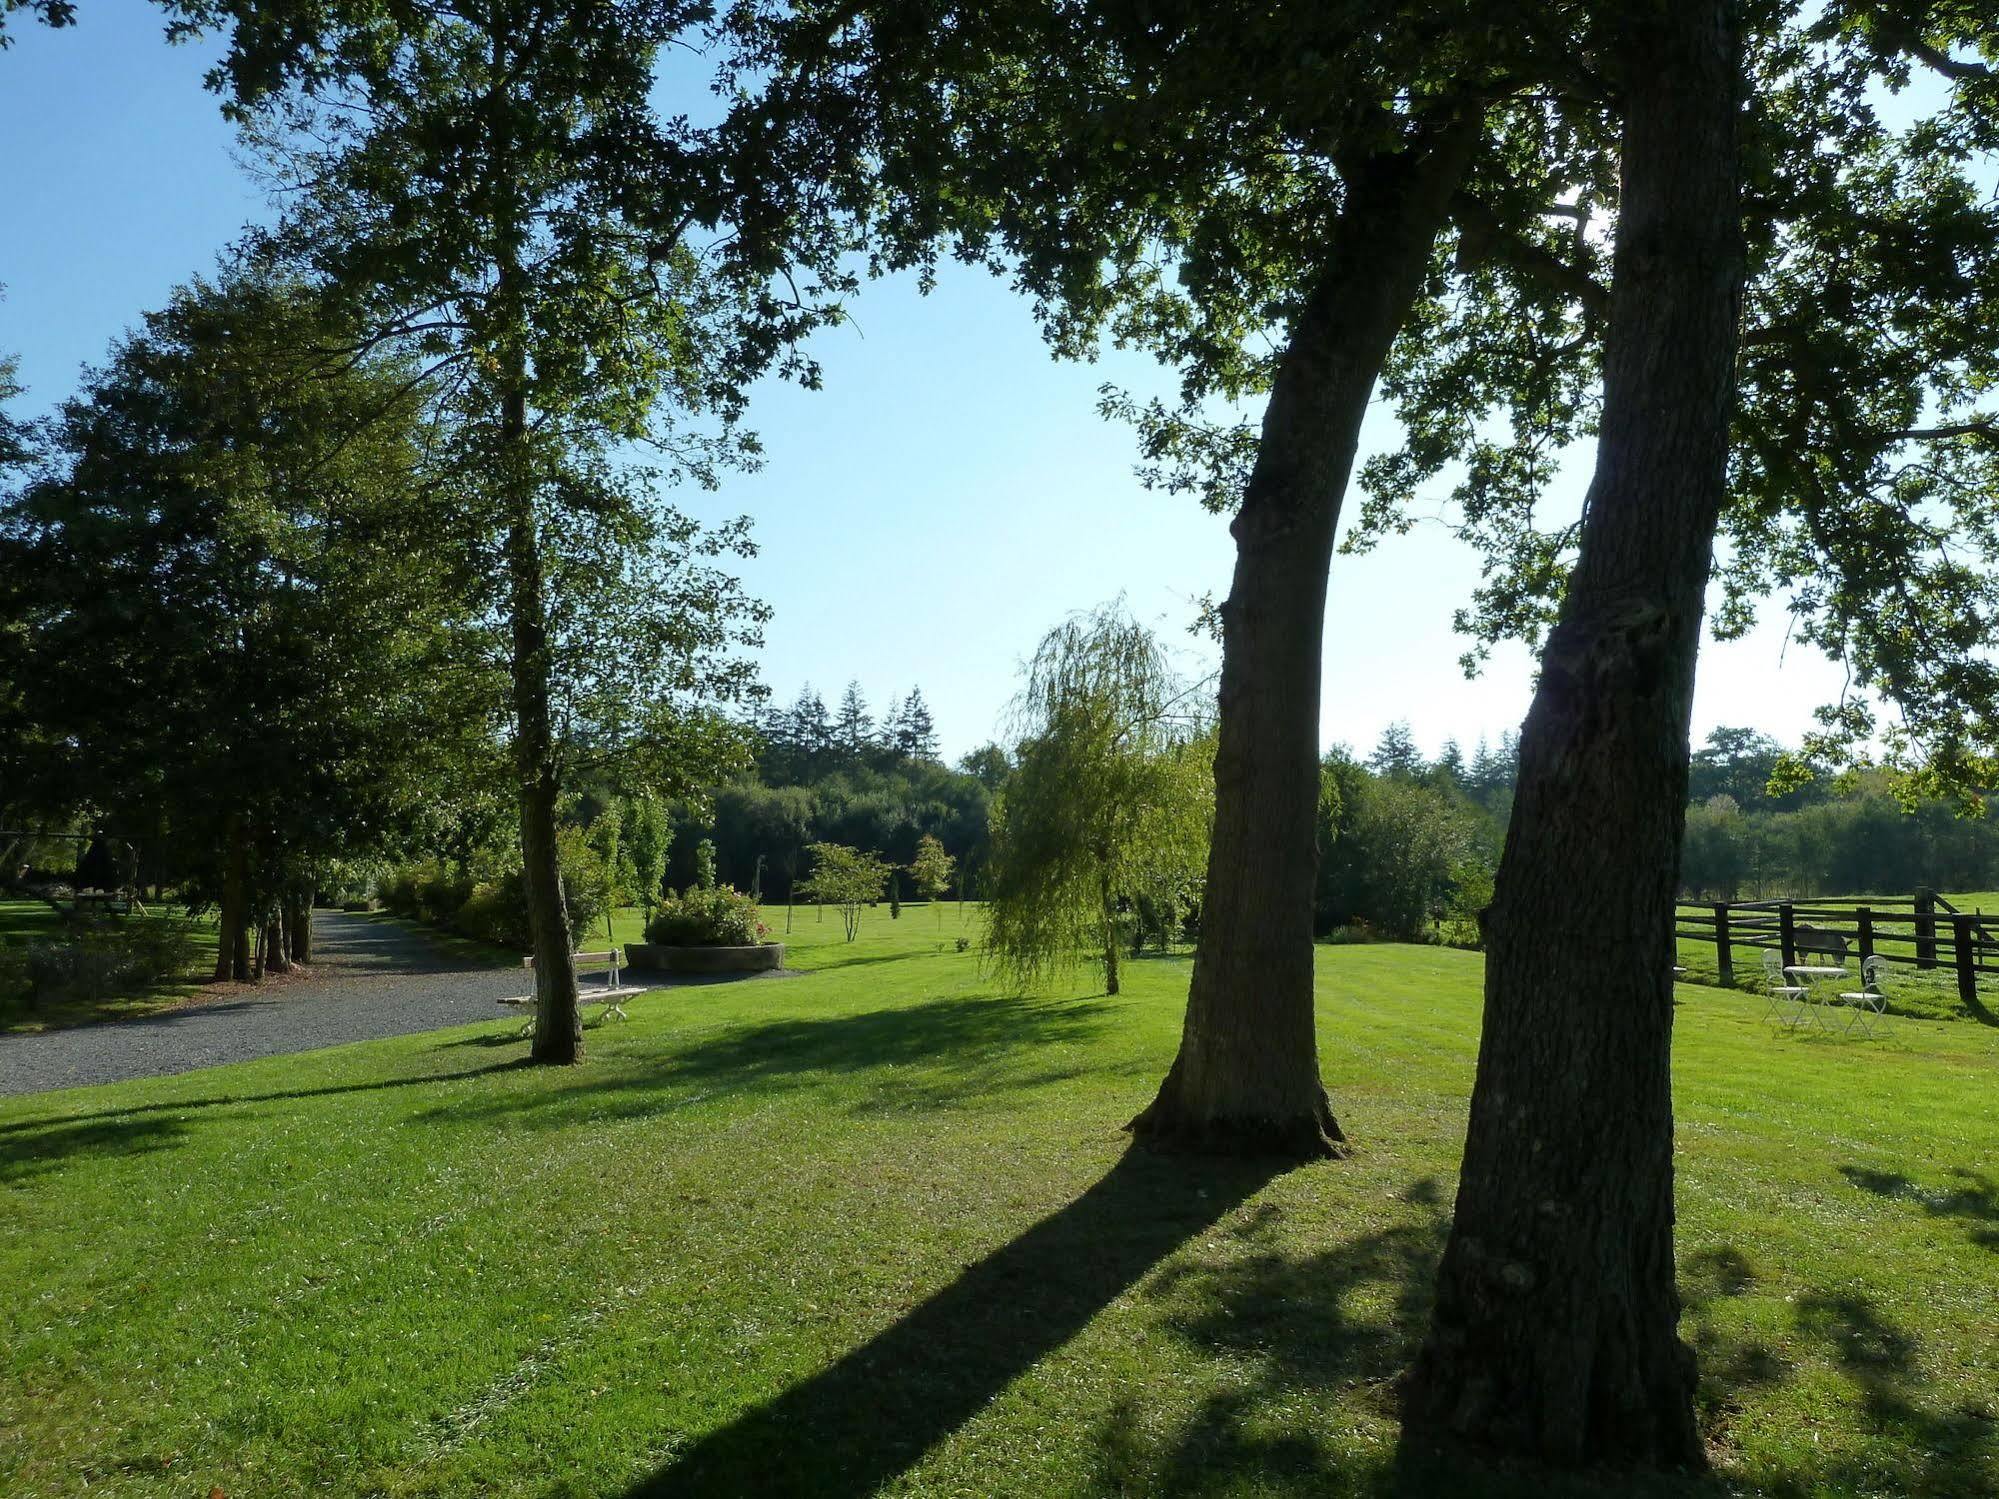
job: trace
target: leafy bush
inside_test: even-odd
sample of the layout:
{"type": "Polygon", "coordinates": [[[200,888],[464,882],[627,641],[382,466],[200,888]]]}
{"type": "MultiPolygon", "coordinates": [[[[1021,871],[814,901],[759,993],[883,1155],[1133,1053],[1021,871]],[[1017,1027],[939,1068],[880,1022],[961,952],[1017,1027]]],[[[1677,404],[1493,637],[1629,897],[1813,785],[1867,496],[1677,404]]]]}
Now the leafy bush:
{"type": "Polygon", "coordinates": [[[761,921],[758,904],[751,896],[725,886],[710,888],[694,886],[676,896],[668,894],[646,929],[647,942],[670,946],[749,946],[766,942],[770,929],[761,921]]]}
{"type": "Polygon", "coordinates": [[[75,926],[60,936],[8,949],[0,970],[0,993],[16,994],[36,1003],[63,998],[92,1002],[140,991],[186,974],[196,955],[195,933],[190,922],[157,918],[75,926]]]}
{"type": "Polygon", "coordinates": [[[1444,945],[1475,950],[1482,950],[1483,932],[1480,918],[1483,911],[1492,901],[1494,893],[1494,870],[1484,859],[1471,858],[1462,861],[1452,868],[1449,878],[1449,893],[1438,932],[1444,945]]]}
{"type": "MultiPolygon", "coordinates": [[[[486,855],[465,872],[454,872],[437,859],[390,871],[377,885],[384,906],[393,913],[513,951],[526,952],[533,946],[521,865],[496,855],[486,855]]],[[[573,940],[582,943],[605,910],[602,858],[573,830],[565,829],[557,850],[573,940]]]]}

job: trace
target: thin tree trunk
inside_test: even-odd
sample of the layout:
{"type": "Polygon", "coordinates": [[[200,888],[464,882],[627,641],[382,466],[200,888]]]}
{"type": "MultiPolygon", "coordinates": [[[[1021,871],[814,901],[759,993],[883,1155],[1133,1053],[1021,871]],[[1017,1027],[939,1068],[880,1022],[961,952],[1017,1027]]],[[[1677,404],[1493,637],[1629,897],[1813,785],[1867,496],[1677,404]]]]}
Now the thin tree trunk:
{"type": "Polygon", "coordinates": [[[1722,0],[1633,0],[1621,8],[1625,117],[1622,204],[1605,360],[1603,425],[1576,566],[1522,734],[1519,783],[1487,923],[1485,1021],[1454,1226],[1444,1255],[1432,1328],[1409,1385],[1408,1420],[1474,1443],[1567,1465],[1607,1462],[1699,1467],[1704,1459],[1694,1417],[1695,1356],[1677,1337],[1670,1076],[1672,924],[1687,785],[1689,717],[1703,603],[1725,474],[1744,264],[1738,193],[1739,38],[1722,0]]]}
{"type": "Polygon", "coordinates": [[[1312,896],[1318,858],[1313,833],[1318,791],[1320,688],[1325,603],[1336,528],[1368,401],[1393,341],[1413,302],[1480,132],[1480,116],[1473,110],[1443,120],[1403,151],[1379,156],[1354,173],[1321,279],[1295,321],[1273,383],[1254,469],[1231,529],[1239,549],[1232,588],[1224,607],[1215,814],[1196,959],[1180,1049],[1156,1100],[1128,1126],[1139,1140],[1161,1147],[1300,1157],[1333,1154],[1343,1138],[1319,1078],[1314,1023],[1312,896]]]}
{"type": "Polygon", "coordinates": [[[537,1010],[530,1056],[537,1063],[568,1064],[582,1059],[581,1012],[572,957],[571,928],[560,877],[556,816],[559,791],[550,715],[550,657],[535,506],[525,471],[525,400],[518,388],[506,397],[501,439],[508,452],[510,516],[507,550],[511,590],[512,672],[515,719],[515,766],[519,781],[524,883],[535,962],[537,1010]]]}
{"type": "Polygon", "coordinates": [[[266,965],[269,971],[282,974],[291,971],[284,907],[282,902],[275,908],[273,916],[265,930],[266,965]]]}
{"type": "Polygon", "coordinates": [[[247,853],[240,814],[231,813],[226,821],[223,878],[218,914],[218,946],[214,977],[216,982],[247,978],[248,966],[244,940],[246,921],[246,875],[247,853]]]}
{"type": "Polygon", "coordinates": [[[1115,901],[1106,879],[1101,888],[1105,982],[1105,996],[1114,996],[1120,992],[1119,956],[1115,919],[1115,901]]]}
{"type": "MultiPolygon", "coordinates": [[[[491,351],[500,369],[498,479],[506,528],[505,553],[509,582],[510,668],[515,725],[514,756],[520,810],[524,892],[533,949],[537,1002],[530,1061],[570,1065],[582,1059],[583,1039],[569,918],[560,875],[556,820],[559,784],[551,721],[552,660],[536,499],[537,485],[527,421],[527,324],[520,257],[523,232],[514,155],[503,108],[496,108],[491,123],[491,187],[497,275],[493,302],[497,342],[491,351]]],[[[497,13],[490,21],[494,76],[505,77],[510,67],[504,16],[497,13]]]]}
{"type": "Polygon", "coordinates": [[[290,956],[293,962],[308,966],[312,960],[312,928],[311,924],[312,896],[309,890],[296,895],[288,909],[286,921],[290,956]]]}

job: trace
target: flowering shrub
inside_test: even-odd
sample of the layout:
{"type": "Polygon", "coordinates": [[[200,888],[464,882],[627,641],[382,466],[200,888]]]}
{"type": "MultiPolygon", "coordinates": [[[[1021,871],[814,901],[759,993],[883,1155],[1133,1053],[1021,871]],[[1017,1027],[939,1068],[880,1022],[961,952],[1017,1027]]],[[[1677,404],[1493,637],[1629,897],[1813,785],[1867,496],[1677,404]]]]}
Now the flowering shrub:
{"type": "Polygon", "coordinates": [[[647,942],[667,946],[750,946],[766,942],[771,931],[760,919],[759,905],[752,897],[727,886],[704,888],[695,885],[676,896],[669,893],[646,928],[647,942]]]}

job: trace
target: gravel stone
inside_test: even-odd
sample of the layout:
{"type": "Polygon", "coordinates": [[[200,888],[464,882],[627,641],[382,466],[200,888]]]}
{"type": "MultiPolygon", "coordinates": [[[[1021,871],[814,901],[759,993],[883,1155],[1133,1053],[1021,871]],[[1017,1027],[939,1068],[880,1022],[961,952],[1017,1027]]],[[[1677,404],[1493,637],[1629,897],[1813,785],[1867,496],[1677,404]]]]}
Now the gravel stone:
{"type": "Polygon", "coordinates": [[[179,1073],[221,1064],[522,1014],[499,1006],[501,997],[526,993],[527,979],[521,967],[479,967],[448,954],[420,934],[368,915],[321,909],[313,913],[315,959],[312,978],[133,1020],[100,1023],[35,1034],[0,1035],[0,1095],[19,1094],[179,1073]]]}

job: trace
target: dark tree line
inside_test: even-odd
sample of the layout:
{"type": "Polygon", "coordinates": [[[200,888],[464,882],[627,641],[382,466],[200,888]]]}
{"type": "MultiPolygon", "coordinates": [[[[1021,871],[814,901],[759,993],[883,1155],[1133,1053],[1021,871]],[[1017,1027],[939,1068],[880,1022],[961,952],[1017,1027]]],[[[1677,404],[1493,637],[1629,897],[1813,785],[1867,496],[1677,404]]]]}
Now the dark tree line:
{"type": "Polygon", "coordinates": [[[722,881],[775,901],[789,901],[795,886],[811,874],[806,851],[812,843],[836,844],[880,854],[895,866],[908,866],[926,834],[937,839],[956,863],[956,887],[961,895],[975,885],[988,853],[987,805],[1009,770],[1006,754],[992,745],[971,754],[955,771],[938,763],[935,726],[919,687],[874,716],[858,683],[849,684],[834,715],[808,684],[788,708],[766,708],[754,716],[757,739],[754,773],[719,786],[711,797],[675,805],[668,883],[685,884],[694,877],[694,850],[703,839],[713,840],[722,881]]]}
{"type": "Polygon", "coordinates": [[[914,763],[936,762],[939,753],[935,722],[919,687],[913,687],[905,698],[892,697],[878,717],[872,712],[859,682],[849,681],[836,710],[829,711],[821,695],[809,683],[802,687],[789,708],[767,705],[752,718],[762,742],[758,757],[759,773],[768,784],[799,784],[834,772],[861,769],[883,771],[914,763]]]}

